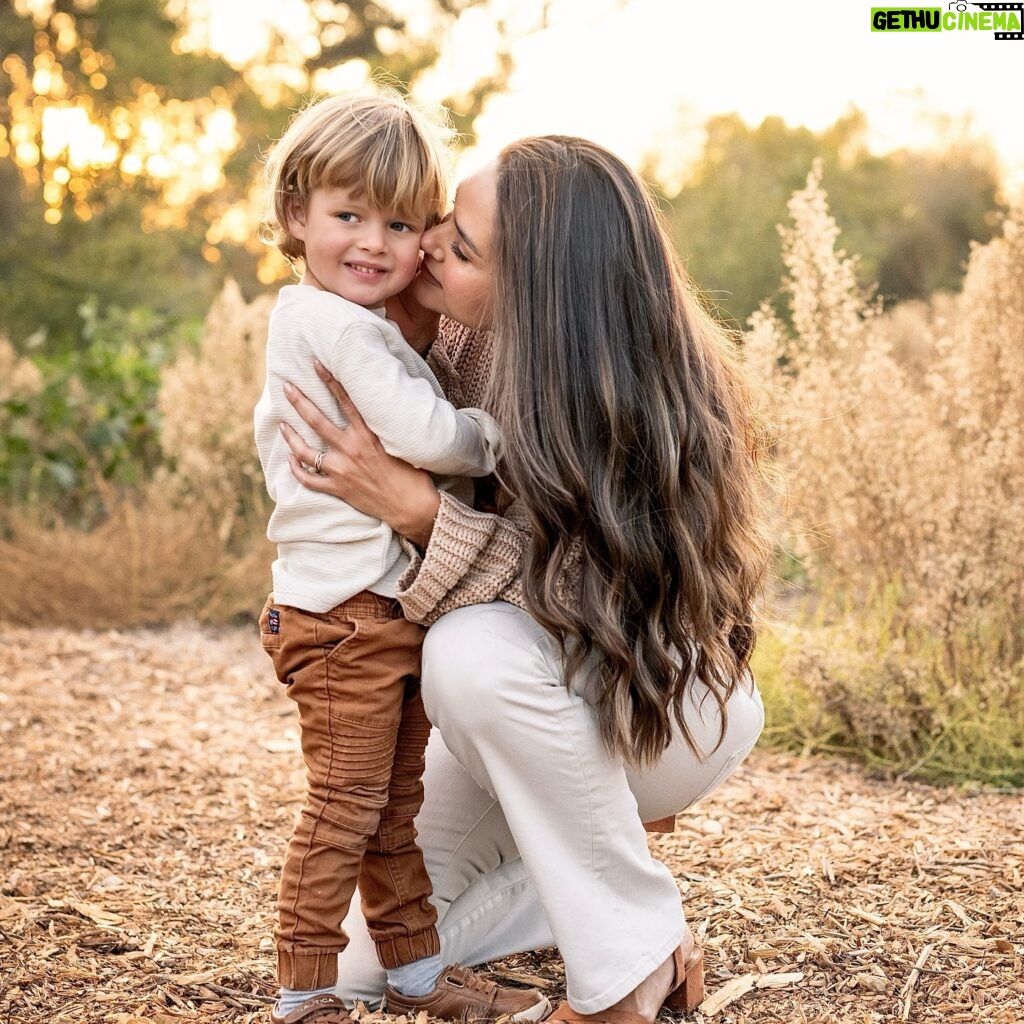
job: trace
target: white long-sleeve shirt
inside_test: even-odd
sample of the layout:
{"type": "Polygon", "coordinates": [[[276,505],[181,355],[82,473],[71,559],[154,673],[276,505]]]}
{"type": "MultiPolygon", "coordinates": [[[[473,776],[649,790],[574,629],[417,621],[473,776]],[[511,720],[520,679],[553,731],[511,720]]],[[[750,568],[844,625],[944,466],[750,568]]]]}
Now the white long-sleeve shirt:
{"type": "Polygon", "coordinates": [[[396,326],[379,311],[368,310],[331,293],[306,285],[283,286],[269,321],[266,385],[254,413],[256,441],[269,492],[275,503],[266,534],[279,548],[272,570],[275,601],[316,612],[326,611],[364,589],[390,597],[409,560],[391,527],[337,499],[305,488],[293,478],[287,460],[288,448],[278,427],[285,420],[315,448],[323,444],[295,412],[282,391],[286,380],[296,385],[340,426],[347,425],[331,395],[312,367],[315,356],[344,386],[357,409],[388,452],[438,476],[437,486],[471,502],[472,489],[465,477],[486,475],[495,469],[501,434],[492,418],[479,409],[454,409],[424,360],[409,346],[396,326]]]}

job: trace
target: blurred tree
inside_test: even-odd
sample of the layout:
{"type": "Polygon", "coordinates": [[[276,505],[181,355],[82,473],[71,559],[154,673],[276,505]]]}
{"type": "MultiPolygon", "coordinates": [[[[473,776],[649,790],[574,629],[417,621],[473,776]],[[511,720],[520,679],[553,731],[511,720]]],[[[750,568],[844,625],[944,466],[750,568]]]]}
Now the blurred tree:
{"type": "Polygon", "coordinates": [[[735,114],[708,121],[706,146],[685,187],[669,201],[673,236],[692,276],[724,313],[742,324],[764,299],[777,300],[784,269],[777,226],[786,220],[786,204],[791,194],[802,187],[814,157],[821,157],[824,166],[823,185],[842,233],[841,242],[847,252],[859,256],[859,276],[866,287],[876,282],[885,301],[925,297],[935,291],[957,289],[963,276],[971,240],[986,242],[992,237],[1005,210],[998,198],[999,180],[991,155],[981,147],[962,144],[942,153],[900,151],[878,157],[867,151],[865,117],[855,110],[821,133],[787,126],[779,117],[766,118],[758,127],[749,127],[735,114]]]}
{"type": "MultiPolygon", "coordinates": [[[[81,343],[80,306],[95,295],[100,307],[144,305],[171,316],[192,317],[205,311],[228,271],[253,289],[261,250],[255,239],[253,191],[260,151],[311,92],[338,87],[339,70],[348,84],[380,71],[408,85],[438,58],[438,40],[463,11],[484,0],[429,0],[416,16],[400,14],[401,0],[282,0],[262,16],[227,2],[196,0],[11,0],[0,5],[0,274],[6,298],[0,309],[0,329],[18,346],[30,337],[54,350],[81,343]]],[[[494,73],[472,86],[454,103],[463,130],[470,125],[488,93],[501,85],[509,70],[507,54],[496,55],[494,73]]]]}

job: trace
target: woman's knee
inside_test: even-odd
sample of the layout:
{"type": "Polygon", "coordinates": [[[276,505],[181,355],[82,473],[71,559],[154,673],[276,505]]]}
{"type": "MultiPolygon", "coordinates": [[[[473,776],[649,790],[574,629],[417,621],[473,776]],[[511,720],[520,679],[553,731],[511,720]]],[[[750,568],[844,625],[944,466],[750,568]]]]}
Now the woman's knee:
{"type": "Polygon", "coordinates": [[[446,724],[495,721],[495,713],[518,684],[531,685],[539,677],[552,674],[543,654],[537,650],[537,643],[547,635],[526,612],[504,603],[465,607],[445,615],[429,629],[423,645],[422,681],[423,700],[430,720],[443,729],[446,724]]]}
{"type": "Polygon", "coordinates": [[[749,675],[746,684],[737,687],[728,704],[728,714],[726,734],[728,744],[733,750],[745,756],[756,743],[763,729],[765,722],[764,706],[755,682],[749,675]]]}
{"type": "Polygon", "coordinates": [[[486,639],[483,634],[482,619],[476,608],[463,608],[446,614],[429,629],[424,642],[422,658],[422,694],[428,717],[437,726],[461,713],[469,714],[493,692],[492,677],[495,666],[485,653],[486,639]]]}
{"type": "Polygon", "coordinates": [[[347,1004],[353,1006],[360,1001],[372,1008],[379,1006],[386,980],[385,973],[378,960],[374,944],[369,935],[361,907],[361,900],[358,890],[350,904],[349,911],[343,923],[343,929],[349,940],[346,948],[340,956],[336,992],[347,1004]]]}

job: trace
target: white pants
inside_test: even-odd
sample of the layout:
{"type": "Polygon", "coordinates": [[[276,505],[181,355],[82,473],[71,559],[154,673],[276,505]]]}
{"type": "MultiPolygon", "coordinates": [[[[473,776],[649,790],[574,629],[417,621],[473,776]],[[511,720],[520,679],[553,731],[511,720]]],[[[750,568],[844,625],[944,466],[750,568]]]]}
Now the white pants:
{"type": "MultiPolygon", "coordinates": [[[[608,753],[599,735],[595,713],[582,694],[565,688],[557,642],[526,613],[512,605],[500,602],[460,609],[444,616],[428,631],[423,650],[423,691],[427,712],[435,727],[427,750],[424,805],[417,820],[419,839],[433,884],[443,962],[473,965],[521,951],[557,945],[565,963],[568,1001],[578,1012],[593,1013],[619,1000],[652,973],[680,942],[685,921],[676,884],[668,868],[651,857],[642,823],[681,811],[707,794],[736,769],[755,743],[763,725],[763,708],[755,686],[737,688],[730,701],[724,742],[714,751],[721,724],[717,704],[699,684],[687,698],[686,721],[707,758],[699,761],[680,735],[650,771],[634,772],[608,753]]],[[[340,956],[338,993],[344,1000],[378,1004],[385,981],[356,900],[344,924],[351,943],[340,956]]]]}

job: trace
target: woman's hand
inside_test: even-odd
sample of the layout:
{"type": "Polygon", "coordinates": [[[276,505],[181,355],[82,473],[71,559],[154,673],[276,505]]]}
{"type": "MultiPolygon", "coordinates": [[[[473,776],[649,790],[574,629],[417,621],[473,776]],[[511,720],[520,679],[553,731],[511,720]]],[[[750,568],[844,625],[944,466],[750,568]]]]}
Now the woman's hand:
{"type": "Polygon", "coordinates": [[[342,386],[318,361],[315,368],[336,400],[349,425],[343,429],[333,423],[297,388],[290,384],[284,386],[286,396],[301,417],[325,444],[323,449],[313,448],[292,428],[282,422],[281,432],[290,449],[289,461],[292,474],[305,488],[339,497],[366,514],[380,519],[421,548],[425,548],[430,536],[440,500],[430,475],[387,453],[377,437],[368,427],[342,386]]]}

